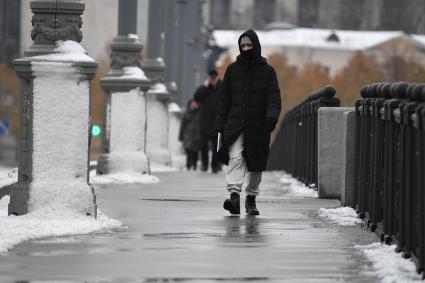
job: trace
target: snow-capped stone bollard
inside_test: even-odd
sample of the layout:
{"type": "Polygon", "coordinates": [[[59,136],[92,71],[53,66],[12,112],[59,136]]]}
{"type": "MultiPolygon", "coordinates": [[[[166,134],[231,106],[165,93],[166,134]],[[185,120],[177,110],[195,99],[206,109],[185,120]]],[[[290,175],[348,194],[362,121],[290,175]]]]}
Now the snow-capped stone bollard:
{"type": "Polygon", "coordinates": [[[164,84],[160,83],[156,83],[151,87],[147,93],[147,140],[147,154],[150,162],[168,166],[171,166],[171,156],[168,145],[168,137],[169,131],[168,127],[169,123],[168,106],[170,98],[170,94],[164,84]]]}
{"type": "Polygon", "coordinates": [[[98,160],[97,173],[104,174],[130,172],[138,173],[142,174],[149,173],[149,167],[148,160],[146,156],[146,137],[147,107],[145,94],[151,85],[149,80],[140,67],[139,55],[142,49],[142,45],[139,41],[137,35],[118,35],[111,45],[111,69],[108,73],[101,81],[101,86],[105,91],[104,116],[104,130],[102,152],[98,160]]]}
{"type": "Polygon", "coordinates": [[[33,25],[32,36],[33,44],[23,58],[14,60],[14,67],[20,79],[21,92],[20,97],[20,133],[18,157],[18,182],[13,185],[9,207],[9,214],[21,215],[30,212],[46,211],[53,214],[57,211],[67,210],[79,214],[90,214],[96,216],[96,202],[93,188],[88,183],[90,117],[89,113],[90,93],[90,82],[97,68],[97,64],[78,43],[82,37],[80,29],[84,4],[78,0],[64,0],[62,1],[31,1],[31,8],[34,14],[32,21],[33,25]]]}
{"type": "Polygon", "coordinates": [[[169,148],[171,155],[171,162],[173,167],[178,168],[184,168],[186,157],[183,148],[182,143],[178,140],[182,116],[182,112],[180,108],[177,103],[170,103],[168,107],[169,117],[170,117],[169,122],[169,148]]]}
{"type": "Polygon", "coordinates": [[[148,77],[152,82],[151,88],[148,92],[147,99],[148,106],[147,135],[147,154],[150,162],[162,165],[171,166],[171,156],[168,147],[168,105],[170,101],[170,93],[164,84],[165,64],[161,56],[162,44],[161,36],[163,33],[163,26],[162,22],[164,5],[164,0],[149,0],[148,26],[147,57],[142,61],[143,69],[148,77]]]}

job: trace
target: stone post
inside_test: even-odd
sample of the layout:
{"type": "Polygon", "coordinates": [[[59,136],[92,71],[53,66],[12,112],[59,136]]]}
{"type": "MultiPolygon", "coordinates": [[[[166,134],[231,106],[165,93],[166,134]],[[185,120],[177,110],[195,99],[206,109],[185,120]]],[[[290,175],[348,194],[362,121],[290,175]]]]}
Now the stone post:
{"type": "Polygon", "coordinates": [[[164,22],[163,23],[164,13],[164,0],[150,0],[149,5],[148,22],[147,57],[143,62],[143,67],[147,75],[152,80],[152,85],[147,94],[147,142],[146,147],[149,160],[153,163],[162,165],[171,166],[171,157],[168,142],[168,129],[169,125],[168,106],[170,99],[170,94],[164,83],[164,77],[165,65],[161,56],[162,52],[162,37],[164,22]]]}
{"type": "Polygon", "coordinates": [[[351,162],[346,157],[346,148],[347,144],[344,141],[344,120],[343,118],[346,112],[351,112],[355,109],[351,107],[320,107],[318,111],[318,192],[319,198],[341,198],[341,180],[343,173],[345,178],[347,162],[351,162]]]}
{"type": "Polygon", "coordinates": [[[105,90],[104,113],[104,133],[102,141],[102,153],[98,158],[97,174],[121,173],[126,172],[149,173],[149,164],[145,153],[146,137],[146,107],[146,93],[150,86],[150,81],[143,73],[139,56],[143,47],[136,34],[137,30],[137,0],[119,0],[119,21],[118,33],[111,45],[111,68],[107,75],[101,80],[101,86],[105,90]]]}
{"type": "Polygon", "coordinates": [[[169,149],[171,153],[171,162],[173,167],[178,168],[184,168],[186,160],[186,157],[183,148],[182,143],[178,140],[181,121],[183,113],[177,103],[174,102],[169,104],[169,108],[168,108],[170,120],[169,118],[169,149]]]}
{"type": "Polygon", "coordinates": [[[79,213],[96,215],[95,197],[93,188],[88,184],[90,109],[90,91],[89,82],[93,77],[98,64],[85,53],[84,49],[78,44],[82,38],[81,28],[82,22],[81,18],[85,5],[79,0],[46,1],[34,0],[30,4],[33,14],[32,23],[33,27],[31,35],[34,42],[23,58],[14,60],[14,67],[20,79],[20,135],[18,149],[18,182],[12,185],[9,214],[21,215],[30,212],[45,210],[52,212],[69,210],[79,213]]]}

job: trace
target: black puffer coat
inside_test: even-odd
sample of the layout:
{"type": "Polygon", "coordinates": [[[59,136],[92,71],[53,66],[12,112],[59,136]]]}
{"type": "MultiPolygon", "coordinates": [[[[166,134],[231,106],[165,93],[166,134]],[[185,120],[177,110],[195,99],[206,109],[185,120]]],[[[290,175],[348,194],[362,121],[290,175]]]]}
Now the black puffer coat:
{"type": "Polygon", "coordinates": [[[216,85],[209,85],[207,86],[203,85],[199,87],[195,92],[194,96],[194,100],[200,104],[200,125],[201,129],[200,130],[202,135],[210,136],[214,136],[214,128],[215,118],[217,114],[217,109],[219,92],[221,81],[217,81],[216,85]]]}
{"type": "Polygon", "coordinates": [[[185,113],[182,119],[180,127],[179,136],[179,141],[181,141],[185,150],[190,150],[195,151],[200,150],[201,144],[201,137],[199,129],[199,108],[194,109],[190,109],[189,104],[185,113]]]}
{"type": "Polygon", "coordinates": [[[228,164],[229,158],[228,149],[243,131],[245,137],[243,154],[247,165],[248,171],[261,171],[265,170],[269,151],[270,135],[267,124],[267,119],[271,119],[277,122],[281,109],[281,105],[280,92],[275,71],[267,62],[265,58],[261,57],[261,46],[258,37],[254,31],[248,30],[238,39],[238,46],[243,35],[248,37],[252,40],[254,56],[247,60],[242,54],[238,56],[236,62],[229,65],[225,73],[220,94],[219,104],[215,127],[219,131],[223,131],[223,146],[218,153],[218,157],[224,164],[228,164]]]}

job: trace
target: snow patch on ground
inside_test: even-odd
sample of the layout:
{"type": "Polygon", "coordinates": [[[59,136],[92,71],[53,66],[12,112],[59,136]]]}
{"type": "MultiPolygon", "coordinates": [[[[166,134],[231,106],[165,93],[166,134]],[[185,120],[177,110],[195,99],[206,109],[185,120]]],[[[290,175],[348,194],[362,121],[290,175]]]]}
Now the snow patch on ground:
{"type": "Polygon", "coordinates": [[[129,184],[155,184],[160,182],[160,179],[158,177],[151,175],[132,172],[124,172],[116,173],[101,175],[97,175],[94,169],[90,174],[90,179],[92,183],[97,184],[124,184],[122,183],[129,184]]]}
{"type": "MultiPolygon", "coordinates": [[[[5,253],[14,246],[23,242],[30,240],[49,237],[56,237],[70,235],[77,235],[90,233],[98,231],[109,231],[121,227],[122,223],[116,220],[107,217],[99,211],[97,221],[91,216],[87,216],[68,210],[61,210],[53,214],[48,210],[40,210],[21,216],[0,216],[0,253],[5,253]]],[[[3,211],[3,207],[6,201],[4,196],[0,202],[0,210],[3,211]]]]}
{"type": "Polygon", "coordinates": [[[279,179],[279,181],[282,185],[282,190],[284,191],[285,195],[285,196],[294,197],[307,197],[316,198],[319,196],[318,195],[317,191],[316,191],[297,180],[289,174],[288,174],[284,172],[280,172],[276,175],[279,179]]]}
{"type": "Polygon", "coordinates": [[[361,223],[363,221],[362,220],[358,218],[358,216],[356,212],[353,208],[349,207],[340,207],[336,208],[320,208],[319,211],[319,216],[323,218],[328,219],[332,221],[337,223],[338,225],[347,226],[356,226],[356,225],[361,223]]]}
{"type": "Polygon", "coordinates": [[[175,172],[180,171],[180,169],[175,167],[172,167],[157,163],[151,163],[150,169],[151,167],[151,172],[175,172]]]}
{"type": "Polygon", "coordinates": [[[10,197],[8,194],[0,199],[0,217],[3,216],[7,216],[8,214],[8,206],[10,201],[10,197]]]}
{"type": "Polygon", "coordinates": [[[402,258],[400,253],[395,253],[396,245],[386,245],[378,242],[367,245],[356,245],[355,248],[361,251],[361,252],[373,265],[373,270],[368,270],[368,271],[381,279],[381,282],[387,283],[398,282],[423,282],[420,277],[416,272],[416,268],[413,261],[402,258]]]}
{"type": "Polygon", "coordinates": [[[0,188],[4,186],[10,185],[17,182],[18,178],[18,168],[16,168],[0,166],[0,188]]]}

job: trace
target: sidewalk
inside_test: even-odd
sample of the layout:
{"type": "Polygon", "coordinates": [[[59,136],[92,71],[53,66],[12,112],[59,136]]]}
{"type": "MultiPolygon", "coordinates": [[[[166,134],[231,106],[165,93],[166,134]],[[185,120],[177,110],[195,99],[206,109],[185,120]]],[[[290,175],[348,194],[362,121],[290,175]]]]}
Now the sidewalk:
{"type": "Polygon", "coordinates": [[[81,281],[110,282],[239,282],[243,281],[268,282],[375,282],[376,278],[362,274],[367,263],[355,248],[355,244],[368,244],[378,240],[374,234],[358,227],[346,227],[338,226],[318,217],[318,209],[322,207],[337,207],[338,201],[307,198],[287,198],[273,173],[264,173],[262,193],[257,203],[261,213],[260,217],[230,216],[222,208],[222,202],[227,194],[224,190],[224,175],[197,172],[156,173],[162,183],[150,185],[107,185],[97,186],[98,204],[103,213],[124,223],[128,227],[116,232],[39,240],[17,246],[10,251],[8,255],[0,257],[0,282],[29,281],[33,280],[71,282],[81,281]]]}

